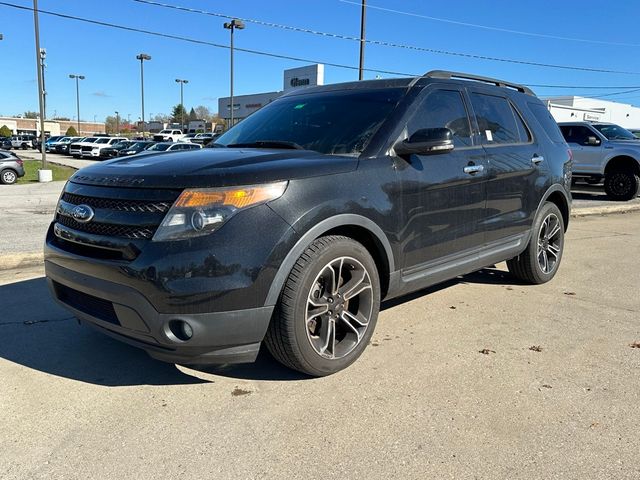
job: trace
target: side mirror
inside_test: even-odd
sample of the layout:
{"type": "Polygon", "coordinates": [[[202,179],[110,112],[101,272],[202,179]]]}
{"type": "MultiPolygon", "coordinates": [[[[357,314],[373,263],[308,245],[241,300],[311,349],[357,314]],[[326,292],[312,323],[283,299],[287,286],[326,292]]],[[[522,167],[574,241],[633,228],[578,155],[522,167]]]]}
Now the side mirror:
{"type": "Polygon", "coordinates": [[[438,154],[450,152],[454,149],[453,138],[453,134],[451,130],[447,128],[430,128],[418,130],[407,139],[397,143],[393,148],[398,156],[412,155],[410,154],[425,155],[438,154]]]}
{"type": "Polygon", "coordinates": [[[589,136],[587,139],[587,145],[592,146],[598,146],[601,144],[601,140],[598,138],[594,136],[589,136]]]}

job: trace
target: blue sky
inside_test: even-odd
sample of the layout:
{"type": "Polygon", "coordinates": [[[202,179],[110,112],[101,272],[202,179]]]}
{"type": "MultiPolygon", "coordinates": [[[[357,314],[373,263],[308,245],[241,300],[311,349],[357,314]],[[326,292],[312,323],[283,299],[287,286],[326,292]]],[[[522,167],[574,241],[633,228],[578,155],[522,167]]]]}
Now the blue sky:
{"type": "MultiPolygon", "coordinates": [[[[609,43],[600,43],[531,36],[439,21],[372,8],[368,10],[367,35],[369,39],[479,55],[538,62],[632,72],[634,74],[600,73],[547,68],[429,53],[367,44],[366,67],[418,74],[435,68],[470,72],[530,84],[597,86],[640,86],[640,39],[637,35],[640,2],[633,0],[607,2],[586,0],[580,2],[532,0],[528,2],[461,0],[454,2],[431,2],[415,0],[368,0],[369,6],[512,30],[609,43]]],[[[139,63],[134,57],[142,51],[154,57],[145,66],[146,114],[168,113],[179,100],[179,88],[174,79],[185,78],[190,82],[185,88],[185,107],[205,105],[217,111],[217,97],[229,95],[229,50],[107,28],[41,14],[41,46],[47,49],[48,115],[75,117],[75,84],[67,75],[76,72],[87,77],[81,84],[81,115],[84,120],[102,119],[116,110],[135,121],[140,115],[139,63]]],[[[41,9],[228,45],[229,32],[221,27],[225,19],[171,10],[127,0],[39,0],[41,9]]],[[[351,36],[359,36],[360,6],[338,0],[236,0],[228,2],[199,0],[160,0],[166,3],[237,16],[351,36]]],[[[0,54],[4,68],[0,80],[0,115],[10,115],[38,109],[32,13],[0,5],[0,54]]],[[[236,35],[236,46],[317,60],[358,66],[358,46],[356,42],[250,24],[236,35]]],[[[282,71],[305,63],[236,52],[236,94],[282,90],[282,71]]],[[[562,94],[597,94],[621,92],[627,89],[610,90],[533,88],[540,96],[562,94]]],[[[357,71],[326,66],[325,81],[331,83],[357,79],[357,71]]],[[[606,97],[640,105],[640,91],[606,97]]],[[[5,0],[19,5],[32,6],[31,0],[5,0]]],[[[375,73],[367,72],[365,78],[375,78],[375,73]]]]}

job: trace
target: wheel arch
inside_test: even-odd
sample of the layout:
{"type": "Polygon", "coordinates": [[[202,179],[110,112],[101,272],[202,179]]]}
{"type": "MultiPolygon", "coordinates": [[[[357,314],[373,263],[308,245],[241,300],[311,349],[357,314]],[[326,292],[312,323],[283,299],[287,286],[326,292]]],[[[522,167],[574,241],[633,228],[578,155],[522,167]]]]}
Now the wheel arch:
{"type": "Polygon", "coordinates": [[[326,219],[316,224],[302,235],[287,255],[275,274],[264,304],[270,306],[276,304],[288,275],[299,257],[314,240],[325,235],[342,235],[353,239],[363,244],[371,254],[377,266],[381,284],[381,293],[383,299],[389,286],[389,277],[391,272],[395,271],[395,263],[392,248],[386,235],[378,225],[369,218],[354,214],[340,214],[326,219]]]}
{"type": "Polygon", "coordinates": [[[640,165],[639,161],[635,158],[631,156],[622,154],[624,155],[617,155],[613,157],[608,160],[604,170],[604,174],[607,175],[607,173],[614,170],[627,168],[631,167],[636,174],[636,175],[640,175],[640,165]]]}
{"type": "Polygon", "coordinates": [[[538,212],[547,201],[555,204],[559,208],[563,218],[565,230],[567,230],[570,218],[570,209],[571,201],[564,189],[559,184],[555,184],[548,189],[543,196],[536,211],[536,218],[538,212]]]}

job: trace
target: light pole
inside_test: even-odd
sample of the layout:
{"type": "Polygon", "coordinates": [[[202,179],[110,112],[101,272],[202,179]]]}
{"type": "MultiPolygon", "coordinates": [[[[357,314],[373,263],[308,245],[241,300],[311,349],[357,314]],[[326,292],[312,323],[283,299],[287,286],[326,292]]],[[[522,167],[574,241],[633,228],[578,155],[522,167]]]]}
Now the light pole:
{"type": "Polygon", "coordinates": [[[46,63],[45,65],[46,53],[46,49],[41,47],[40,52],[40,66],[42,73],[43,100],[43,113],[46,120],[46,97],[47,95],[45,77],[45,71],[46,63]]]}
{"type": "Polygon", "coordinates": [[[230,121],[229,128],[233,127],[234,121],[234,30],[237,29],[241,30],[245,28],[245,26],[243,22],[237,19],[234,19],[230,22],[225,22],[223,27],[230,30],[230,121]]]}
{"type": "Polygon", "coordinates": [[[119,112],[117,111],[115,111],[116,117],[116,133],[118,136],[120,132],[118,131],[120,130],[119,123],[120,121],[119,116],[119,112]]]}
{"type": "Polygon", "coordinates": [[[361,21],[360,44],[359,72],[359,80],[363,80],[364,64],[365,39],[366,15],[366,0],[362,0],[361,13],[361,21]]]}
{"type": "MultiPolygon", "coordinates": [[[[41,55],[39,33],[38,5],[37,0],[33,0],[34,23],[35,39],[35,48],[37,67],[38,88],[40,123],[40,133],[42,161],[42,170],[44,171],[47,165],[45,143],[44,110],[43,79],[41,65],[41,55]]],[[[46,181],[50,181],[52,178],[46,178],[44,173],[42,178],[39,177],[39,180],[46,181]]]]}
{"type": "Polygon", "coordinates": [[[76,92],[77,114],[77,126],[78,128],[77,133],[79,136],[81,135],[80,130],[80,117],[79,94],[79,80],[84,80],[86,76],[75,74],[70,74],[68,78],[75,79],[76,85],[76,92]]]}
{"type": "Polygon", "coordinates": [[[144,136],[145,125],[144,104],[144,70],[143,65],[145,60],[151,60],[151,56],[145,53],[141,53],[136,56],[136,60],[140,60],[141,76],[141,113],[143,132],[143,138],[144,136]]]}
{"type": "Polygon", "coordinates": [[[190,81],[183,79],[177,79],[174,81],[180,84],[180,95],[181,117],[181,128],[184,134],[184,125],[185,127],[184,118],[184,114],[185,110],[183,100],[183,92],[184,84],[186,84],[190,81]]]}

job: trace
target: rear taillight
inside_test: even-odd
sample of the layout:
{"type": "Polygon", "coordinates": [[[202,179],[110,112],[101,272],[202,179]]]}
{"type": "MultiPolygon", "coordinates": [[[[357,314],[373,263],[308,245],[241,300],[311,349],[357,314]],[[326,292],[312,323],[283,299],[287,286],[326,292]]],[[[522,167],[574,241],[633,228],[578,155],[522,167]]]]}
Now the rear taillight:
{"type": "Polygon", "coordinates": [[[17,157],[16,158],[16,163],[21,166],[22,166],[24,162],[23,161],[23,160],[17,157]]]}

